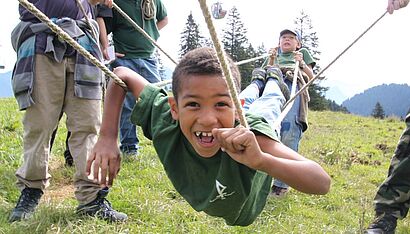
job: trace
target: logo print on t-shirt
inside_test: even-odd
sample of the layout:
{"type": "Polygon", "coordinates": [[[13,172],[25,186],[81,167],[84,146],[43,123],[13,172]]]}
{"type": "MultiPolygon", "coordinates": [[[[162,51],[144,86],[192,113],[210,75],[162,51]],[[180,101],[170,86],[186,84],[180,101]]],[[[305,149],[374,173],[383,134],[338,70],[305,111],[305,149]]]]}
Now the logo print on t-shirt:
{"type": "Polygon", "coordinates": [[[223,185],[217,180],[216,181],[216,189],[218,193],[218,194],[215,198],[210,201],[211,203],[219,199],[222,200],[226,199],[226,197],[230,196],[235,193],[233,192],[229,193],[229,194],[226,192],[225,191],[227,187],[223,185]]]}

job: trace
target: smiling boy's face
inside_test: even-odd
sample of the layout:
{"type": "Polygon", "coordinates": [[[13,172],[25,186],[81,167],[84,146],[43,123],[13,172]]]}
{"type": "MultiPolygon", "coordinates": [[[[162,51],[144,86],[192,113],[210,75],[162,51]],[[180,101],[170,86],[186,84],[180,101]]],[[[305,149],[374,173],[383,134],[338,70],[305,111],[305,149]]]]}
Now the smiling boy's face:
{"type": "Polygon", "coordinates": [[[173,97],[168,98],[171,108],[171,113],[173,118],[179,121],[180,127],[183,133],[197,153],[203,157],[211,157],[215,155],[221,147],[212,135],[212,128],[233,128],[235,119],[235,109],[230,96],[226,83],[221,76],[214,75],[188,75],[181,84],[177,102],[173,97]]]}

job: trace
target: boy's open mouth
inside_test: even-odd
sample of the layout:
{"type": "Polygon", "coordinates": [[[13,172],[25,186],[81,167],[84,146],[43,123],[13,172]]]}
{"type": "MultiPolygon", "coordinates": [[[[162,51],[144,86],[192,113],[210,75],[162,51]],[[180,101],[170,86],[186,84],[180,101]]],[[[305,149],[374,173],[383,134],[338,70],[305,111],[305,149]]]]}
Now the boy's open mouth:
{"type": "Polygon", "coordinates": [[[196,133],[195,131],[195,134],[197,138],[198,140],[199,138],[200,143],[212,143],[214,140],[214,138],[211,132],[201,132],[197,131],[196,133]]]}

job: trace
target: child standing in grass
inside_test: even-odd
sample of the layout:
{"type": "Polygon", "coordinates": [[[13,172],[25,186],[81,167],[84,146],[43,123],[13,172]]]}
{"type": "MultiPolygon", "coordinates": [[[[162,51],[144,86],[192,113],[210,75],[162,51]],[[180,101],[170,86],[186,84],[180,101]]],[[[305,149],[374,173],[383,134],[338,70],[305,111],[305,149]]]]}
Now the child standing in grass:
{"type": "MultiPolygon", "coordinates": [[[[330,186],[330,178],[320,165],[305,158],[281,144],[265,119],[256,113],[245,115],[250,128],[244,128],[238,124],[233,103],[214,50],[210,48],[200,48],[187,53],[178,64],[173,74],[173,97],[168,97],[165,91],[148,83],[145,79],[129,69],[122,67],[113,70],[127,85],[137,99],[132,116],[132,122],[142,127],[145,136],[151,140],[169,178],[175,188],[195,210],[204,212],[212,216],[222,217],[230,225],[239,225],[243,226],[251,224],[262,211],[269,193],[272,177],[279,178],[301,192],[315,194],[326,194],[330,186]]],[[[101,184],[111,186],[120,168],[120,155],[117,142],[119,116],[126,91],[110,82],[107,93],[100,136],[87,163],[87,169],[94,177],[101,184]],[[108,182],[105,180],[108,170],[108,182]]],[[[229,60],[231,69],[237,85],[241,83],[238,68],[229,60]]],[[[267,87],[272,80],[268,79],[266,83],[267,87]]]]}

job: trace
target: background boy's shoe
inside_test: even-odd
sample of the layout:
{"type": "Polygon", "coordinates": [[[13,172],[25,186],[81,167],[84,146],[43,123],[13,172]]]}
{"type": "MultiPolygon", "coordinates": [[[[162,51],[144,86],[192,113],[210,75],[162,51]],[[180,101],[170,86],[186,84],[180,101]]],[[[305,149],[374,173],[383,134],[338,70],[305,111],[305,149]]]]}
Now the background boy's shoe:
{"type": "Polygon", "coordinates": [[[366,229],[364,233],[367,234],[394,234],[397,224],[397,218],[392,215],[388,213],[383,213],[381,214],[376,216],[375,220],[369,225],[368,229],[366,229]]]}
{"type": "Polygon", "coordinates": [[[87,204],[78,206],[77,209],[77,214],[84,215],[95,216],[104,220],[111,222],[119,222],[126,221],[128,217],[125,213],[119,212],[113,209],[111,206],[110,202],[105,198],[108,194],[109,190],[108,188],[104,188],[99,191],[95,200],[87,204]]]}
{"type": "Polygon", "coordinates": [[[266,71],[266,80],[270,79],[274,79],[278,81],[277,82],[282,93],[286,100],[287,102],[290,98],[290,91],[283,79],[283,75],[280,69],[280,68],[272,66],[267,66],[265,67],[266,71]]]}
{"type": "Polygon", "coordinates": [[[43,195],[43,191],[41,189],[31,188],[26,188],[21,191],[21,194],[15,208],[13,210],[9,218],[9,222],[13,222],[22,220],[30,218],[34,212],[34,211],[38,204],[42,195],[43,195]]]}
{"type": "Polygon", "coordinates": [[[71,167],[73,166],[73,158],[68,148],[64,151],[65,164],[66,166],[71,167]]]}
{"type": "Polygon", "coordinates": [[[255,83],[257,86],[259,90],[259,96],[261,96],[263,92],[265,86],[266,78],[266,73],[265,69],[259,68],[255,68],[252,72],[251,83],[255,83]]]}
{"type": "Polygon", "coordinates": [[[289,190],[289,188],[277,187],[279,186],[273,185],[271,191],[271,195],[277,198],[281,198],[285,197],[289,190]]]}

